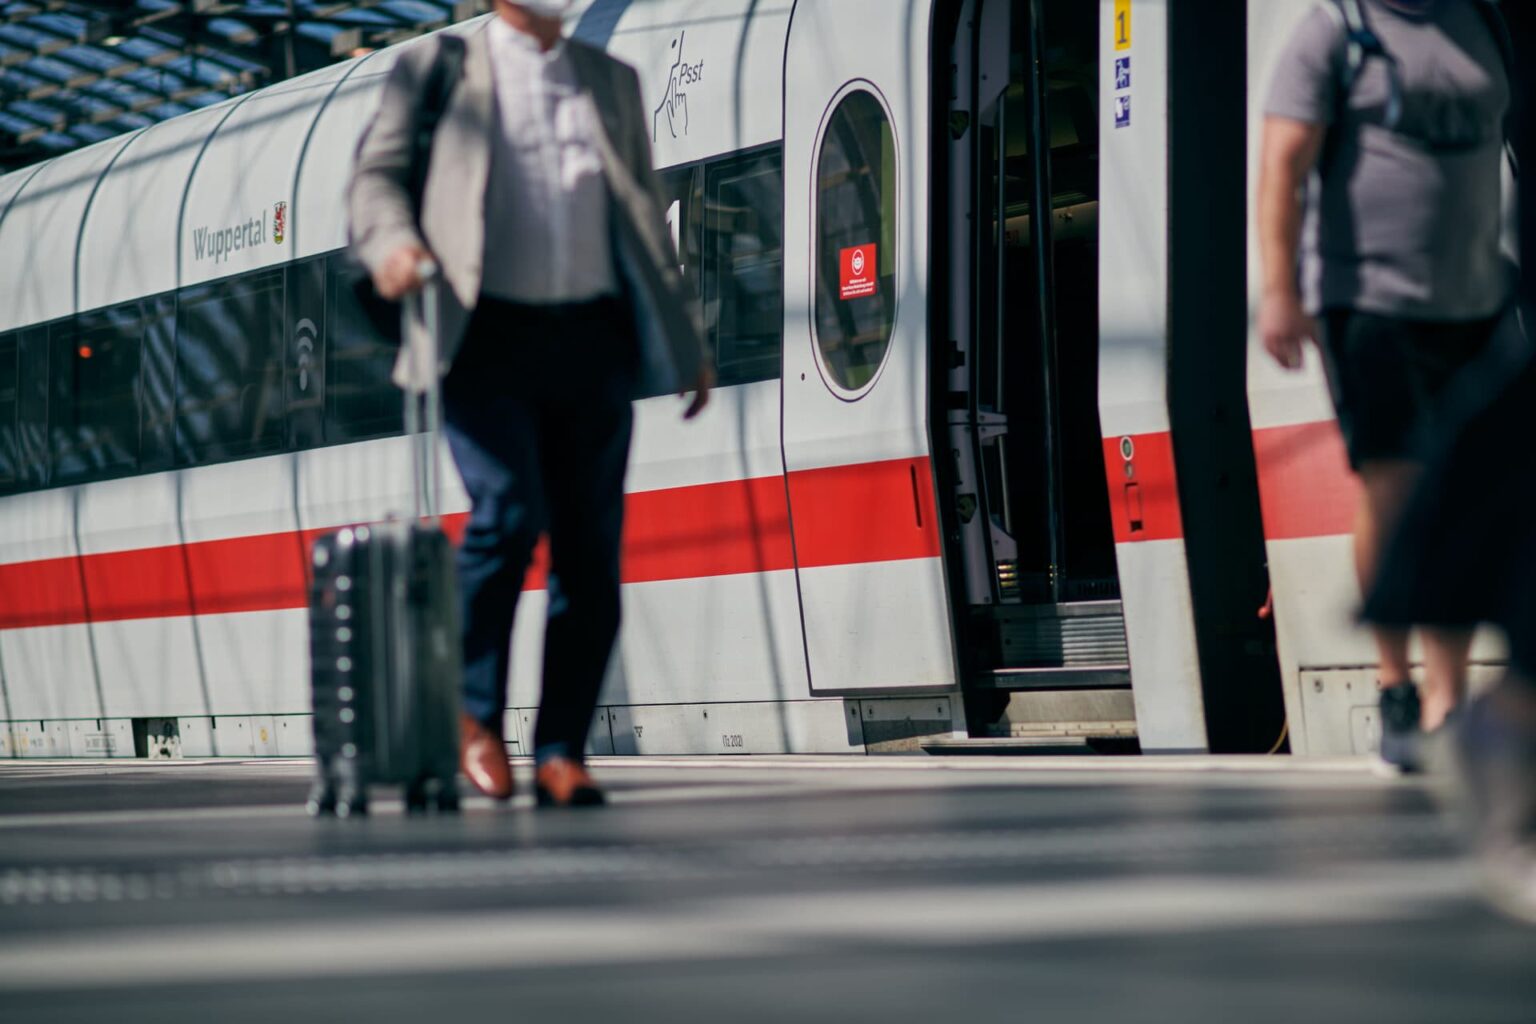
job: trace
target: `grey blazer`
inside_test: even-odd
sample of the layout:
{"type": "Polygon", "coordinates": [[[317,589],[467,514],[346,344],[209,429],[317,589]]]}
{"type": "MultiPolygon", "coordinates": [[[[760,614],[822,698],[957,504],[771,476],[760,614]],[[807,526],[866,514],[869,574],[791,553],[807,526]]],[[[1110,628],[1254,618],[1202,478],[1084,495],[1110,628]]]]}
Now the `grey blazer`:
{"type": "MultiPolygon", "coordinates": [[[[350,242],[358,259],[371,271],[403,244],[420,244],[438,260],[447,287],[441,291],[438,365],[434,371],[425,355],[428,340],[421,322],[409,324],[393,378],[402,387],[421,391],[450,370],[479,295],[486,233],[484,202],[492,152],[492,131],[500,130],[488,43],[483,24],[467,36],[462,77],[437,127],[419,212],[415,209],[408,189],[410,159],[424,81],[440,44],[432,39],[402,53],[386,81],[379,108],[362,138],[347,196],[350,242]]],[[[700,329],[690,313],[689,290],[679,270],[652,163],[648,123],[635,70],[594,47],[567,40],[579,83],[591,96],[602,122],[598,140],[613,208],[611,219],[618,276],[633,311],[641,352],[640,394],[679,392],[694,385],[705,359],[700,329]]]]}

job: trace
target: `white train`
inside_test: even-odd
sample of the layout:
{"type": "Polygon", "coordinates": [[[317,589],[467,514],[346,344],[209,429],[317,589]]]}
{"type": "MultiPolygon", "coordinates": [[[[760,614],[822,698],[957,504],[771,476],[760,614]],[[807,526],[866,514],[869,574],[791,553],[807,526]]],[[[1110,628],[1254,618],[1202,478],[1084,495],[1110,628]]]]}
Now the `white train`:
{"type": "MultiPolygon", "coordinates": [[[[702,422],[684,425],[670,395],[641,401],[629,485],[624,626],[593,748],[614,753],[826,752],[911,747],[924,738],[1063,732],[1138,736],[1144,751],[1270,749],[1287,725],[1295,752],[1361,752],[1371,743],[1371,647],[1349,623],[1351,484],[1317,369],[1287,377],[1250,358],[1251,439],[1243,400],[1241,222],[1206,240],[1179,227],[1210,216],[1188,146],[1202,131],[1243,153],[1241,94],[1227,123],[1191,125],[1196,106],[1222,103],[1190,66],[1247,75],[1256,96],[1268,58],[1304,3],[1249,0],[1249,54],[1201,50],[1227,13],[1202,28],[1160,0],[592,0],[579,6],[574,31],[640,69],[682,262],[701,294],[723,386],[702,422]],[[1192,282],[1230,287],[1228,333],[1186,322],[1192,282]],[[1272,582],[1273,617],[1258,617],[1272,582]]],[[[339,283],[343,192],[353,149],[398,47],[310,74],[0,178],[0,756],[279,755],[307,752],[306,547],[315,533],[408,508],[408,461],[386,349],[367,333],[339,283]]],[[[507,741],[522,750],[535,702],[543,585],[535,568],[516,636],[507,741]]],[[[468,506],[455,488],[450,522],[468,506]]]]}

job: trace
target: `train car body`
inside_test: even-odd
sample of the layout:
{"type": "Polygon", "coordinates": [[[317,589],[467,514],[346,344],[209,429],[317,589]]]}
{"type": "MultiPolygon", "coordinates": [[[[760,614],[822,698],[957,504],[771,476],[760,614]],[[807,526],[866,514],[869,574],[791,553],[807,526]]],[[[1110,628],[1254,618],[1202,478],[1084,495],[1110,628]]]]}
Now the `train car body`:
{"type": "MultiPolygon", "coordinates": [[[[628,483],[623,631],[593,735],[596,753],[755,753],[914,749],[924,739],[1016,734],[1137,735],[1144,751],[1218,750],[1212,660],[1191,532],[1198,481],[1178,478],[1169,338],[1171,28],[1160,0],[670,0],[579,3],[573,33],[639,69],[680,261],[697,288],[723,385],[702,420],[684,425],[674,396],[642,399],[628,483]]],[[[308,545],[316,533],[409,508],[408,457],[384,346],[363,327],[344,287],[342,197],[353,150],[399,48],[390,48],[0,178],[0,721],[0,756],[297,755],[308,751],[304,589],[308,545]]],[[[1280,649],[1267,623],[1225,630],[1274,669],[1226,688],[1284,689],[1295,750],[1344,753],[1368,742],[1354,705],[1303,700],[1317,669],[1370,664],[1346,614],[1354,595],[1342,538],[1353,495],[1333,464],[1325,491],[1292,458],[1337,462],[1337,438],[1315,374],[1278,382],[1254,359],[1250,385],[1280,649]]],[[[517,752],[531,733],[545,595],[536,564],[516,625],[507,742],[517,752]]],[[[1250,2],[1254,69],[1267,61],[1279,23],[1303,5],[1250,2]]],[[[451,527],[468,501],[455,485],[445,501],[451,527]]],[[[1240,710],[1277,736],[1283,722],[1240,710]]]]}

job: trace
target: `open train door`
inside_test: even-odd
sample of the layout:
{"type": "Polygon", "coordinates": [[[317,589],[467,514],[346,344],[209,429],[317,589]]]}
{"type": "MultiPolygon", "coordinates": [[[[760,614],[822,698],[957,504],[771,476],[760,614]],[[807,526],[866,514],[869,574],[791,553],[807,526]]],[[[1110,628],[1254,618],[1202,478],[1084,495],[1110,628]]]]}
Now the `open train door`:
{"type": "Polygon", "coordinates": [[[785,318],[783,392],[783,445],[810,681],[817,695],[954,687],[956,671],[934,497],[934,475],[927,424],[928,126],[928,3],[881,0],[798,0],[788,33],[785,83],[785,318]]]}

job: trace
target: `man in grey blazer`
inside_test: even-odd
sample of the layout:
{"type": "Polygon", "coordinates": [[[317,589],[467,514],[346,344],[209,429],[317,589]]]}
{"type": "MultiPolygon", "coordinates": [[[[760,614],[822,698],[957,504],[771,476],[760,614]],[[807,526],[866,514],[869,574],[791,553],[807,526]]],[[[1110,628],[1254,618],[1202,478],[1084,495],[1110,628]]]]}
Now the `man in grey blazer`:
{"type": "Polygon", "coordinates": [[[497,0],[496,14],[465,39],[461,72],[436,127],[419,201],[412,188],[425,85],[441,57],[440,37],[404,52],[388,78],[378,112],[360,144],[348,198],[352,246],[385,298],[398,298],[422,287],[417,268],[429,257],[442,268],[439,360],[429,365],[423,324],[409,326],[394,375],[400,386],[421,391],[436,375],[443,380],[445,434],[472,502],[471,516],[459,554],[465,665],[462,767],[470,781],[493,798],[510,798],[513,784],[501,733],[514,611],[536,543],[547,533],[550,556],[543,692],[534,743],[538,801],[561,806],[602,803],[602,794],[583,766],[583,750],[619,625],[623,485],[635,395],[694,392],[684,416],[697,416],[707,401],[712,377],[660,202],[639,82],[633,70],[596,49],[560,37],[565,0],[497,0]]]}

